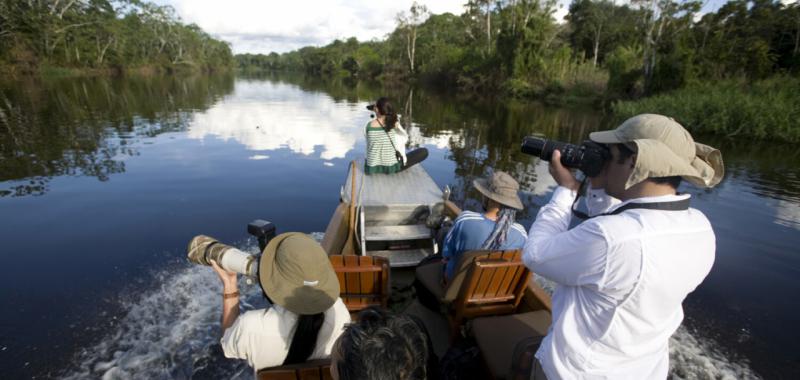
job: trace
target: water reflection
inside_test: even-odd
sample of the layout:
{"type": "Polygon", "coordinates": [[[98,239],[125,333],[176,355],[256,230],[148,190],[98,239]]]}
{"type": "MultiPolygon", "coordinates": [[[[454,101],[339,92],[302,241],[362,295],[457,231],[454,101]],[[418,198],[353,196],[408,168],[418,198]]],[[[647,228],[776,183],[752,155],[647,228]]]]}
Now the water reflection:
{"type": "MultiPolygon", "coordinates": [[[[235,94],[216,104],[206,111],[194,114],[187,137],[198,139],[213,136],[225,140],[232,139],[237,141],[248,149],[256,151],[266,151],[287,148],[293,152],[305,155],[314,155],[324,160],[342,158],[353,149],[356,143],[363,135],[363,129],[358,125],[367,113],[363,113],[359,119],[355,103],[335,103],[325,94],[305,92],[296,86],[283,83],[256,81],[238,82],[235,94]]],[[[259,155],[260,160],[269,156],[259,155]]]]}
{"type": "Polygon", "coordinates": [[[67,78],[51,80],[33,80],[0,84],[0,183],[0,196],[42,195],[48,191],[50,179],[56,176],[88,176],[105,182],[114,175],[125,171],[124,158],[138,155],[137,143],[141,137],[150,137],[166,132],[184,130],[193,110],[205,109],[217,99],[233,90],[233,76],[181,78],[165,77],[118,79],[96,78],[67,78]]]}

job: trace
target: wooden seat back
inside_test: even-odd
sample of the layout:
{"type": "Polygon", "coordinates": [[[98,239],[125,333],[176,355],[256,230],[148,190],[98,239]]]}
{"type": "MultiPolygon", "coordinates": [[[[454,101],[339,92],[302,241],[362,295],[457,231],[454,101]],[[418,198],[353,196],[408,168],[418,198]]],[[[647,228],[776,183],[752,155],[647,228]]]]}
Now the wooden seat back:
{"type": "Polygon", "coordinates": [[[382,257],[359,256],[349,255],[333,255],[329,257],[340,284],[340,295],[348,310],[353,314],[371,306],[387,307],[390,289],[389,280],[389,272],[390,268],[388,260],[382,257]]]}
{"type": "Polygon", "coordinates": [[[257,380],[327,380],[332,379],[330,372],[330,359],[320,359],[298,364],[288,365],[268,368],[257,371],[257,380]]]}
{"type": "Polygon", "coordinates": [[[458,327],[464,320],[482,316],[508,314],[515,312],[521,300],[531,274],[522,262],[520,249],[509,251],[496,251],[475,259],[465,277],[458,296],[453,303],[453,323],[458,327]]]}

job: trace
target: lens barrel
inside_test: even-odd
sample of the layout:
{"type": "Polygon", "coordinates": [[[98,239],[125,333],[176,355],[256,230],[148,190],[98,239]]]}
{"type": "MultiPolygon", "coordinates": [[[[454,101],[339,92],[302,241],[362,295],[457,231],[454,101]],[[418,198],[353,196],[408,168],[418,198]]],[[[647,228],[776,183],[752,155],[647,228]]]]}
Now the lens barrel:
{"type": "Polygon", "coordinates": [[[187,257],[190,262],[202,265],[210,266],[212,260],[226,270],[253,277],[257,276],[259,256],[248,254],[234,247],[222,243],[211,237],[203,235],[198,235],[191,240],[187,249],[187,257]]]}
{"type": "Polygon", "coordinates": [[[606,147],[602,145],[590,141],[586,141],[580,145],[576,145],[563,142],[536,137],[528,136],[523,139],[521,150],[523,153],[536,156],[546,161],[550,161],[555,150],[561,151],[561,162],[563,166],[581,170],[586,176],[591,177],[597,176],[602,170],[606,161],[610,156],[606,147]]]}

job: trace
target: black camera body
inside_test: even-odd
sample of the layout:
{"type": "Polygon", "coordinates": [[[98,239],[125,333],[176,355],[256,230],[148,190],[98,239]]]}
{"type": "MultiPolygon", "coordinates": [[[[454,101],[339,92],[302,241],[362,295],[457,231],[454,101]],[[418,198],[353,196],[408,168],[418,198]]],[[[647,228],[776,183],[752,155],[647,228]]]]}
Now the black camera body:
{"type": "Polygon", "coordinates": [[[579,169],[588,177],[596,177],[603,169],[607,160],[611,157],[610,152],[607,146],[591,141],[585,141],[580,145],[576,145],[532,136],[524,137],[521,149],[523,153],[535,156],[549,162],[555,149],[561,152],[561,162],[565,167],[579,169]]]}

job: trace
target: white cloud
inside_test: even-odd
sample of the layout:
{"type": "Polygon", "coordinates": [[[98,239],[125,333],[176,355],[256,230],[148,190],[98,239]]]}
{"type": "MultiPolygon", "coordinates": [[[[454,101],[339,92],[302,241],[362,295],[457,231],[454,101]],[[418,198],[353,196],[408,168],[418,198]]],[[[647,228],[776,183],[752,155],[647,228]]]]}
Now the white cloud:
{"type": "Polygon", "coordinates": [[[266,152],[281,149],[288,149],[295,153],[321,158],[326,161],[344,158],[348,152],[354,149],[358,140],[363,140],[363,127],[368,119],[366,112],[353,112],[363,110],[363,106],[350,103],[337,103],[323,93],[309,93],[289,84],[257,81],[237,81],[235,92],[205,111],[194,114],[187,133],[189,138],[202,139],[211,136],[224,140],[235,140],[255,153],[248,158],[255,160],[269,158],[266,152]]]}
{"type": "MultiPolygon", "coordinates": [[[[187,23],[195,23],[209,33],[232,43],[235,53],[249,52],[254,53],[284,52],[311,45],[318,46],[328,44],[334,40],[355,37],[360,41],[381,39],[396,27],[395,17],[398,12],[409,10],[412,1],[382,0],[295,0],[285,1],[263,0],[156,0],[160,4],[172,5],[180,17],[187,23]]],[[[423,3],[435,14],[450,12],[456,14],[462,13],[464,0],[431,0],[423,3]]]]}

